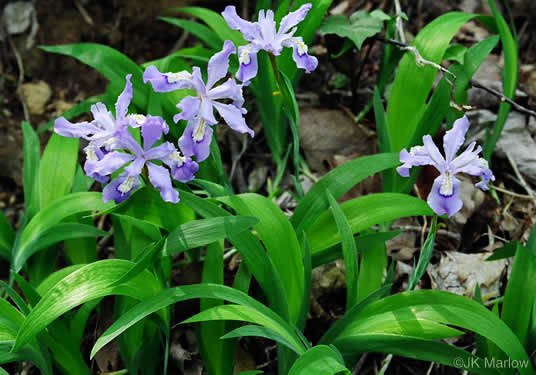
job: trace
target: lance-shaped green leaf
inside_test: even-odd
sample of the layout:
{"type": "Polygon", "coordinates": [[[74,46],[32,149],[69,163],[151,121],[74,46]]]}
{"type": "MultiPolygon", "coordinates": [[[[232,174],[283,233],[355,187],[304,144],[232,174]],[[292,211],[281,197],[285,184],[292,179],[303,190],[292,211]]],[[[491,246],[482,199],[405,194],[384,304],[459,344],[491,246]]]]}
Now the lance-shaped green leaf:
{"type": "Polygon", "coordinates": [[[79,141],[77,138],[67,138],[54,133],[50,138],[43,154],[42,160],[39,169],[39,194],[40,210],[46,208],[55,201],[69,193],[71,191],[75,175],[77,165],[79,141]]]}
{"type": "MultiPolygon", "coordinates": [[[[407,51],[400,64],[393,86],[387,111],[388,115],[388,125],[392,151],[397,152],[404,148],[409,146],[413,136],[416,131],[426,107],[430,92],[433,86],[437,71],[433,66],[420,66],[416,63],[415,56],[407,51]]],[[[458,12],[451,12],[438,17],[419,32],[412,45],[416,47],[423,58],[439,64],[453,36],[463,24],[475,17],[475,15],[458,12]]]]}
{"type": "MultiPolygon", "coordinates": [[[[132,262],[114,259],[100,261],[87,265],[72,273],[54,285],[41,299],[24,321],[17,335],[14,351],[19,349],[61,315],[77,306],[89,301],[109,295],[125,295],[140,300],[145,299],[160,292],[161,288],[159,281],[148,271],[144,271],[128,282],[120,285],[113,285],[133,266],[132,262]]],[[[165,311],[163,316],[167,319],[165,311]]]]}
{"type": "Polygon", "coordinates": [[[33,252],[33,244],[37,238],[64,219],[75,214],[95,210],[103,210],[112,206],[113,202],[104,203],[102,199],[102,194],[93,192],[83,192],[81,193],[69,194],[57,200],[33,217],[23,231],[19,245],[14,253],[12,262],[14,271],[18,272],[33,252]]]}
{"type": "Polygon", "coordinates": [[[2,212],[0,212],[0,256],[10,261],[13,242],[15,238],[15,233],[11,226],[2,212]]]}
{"type": "Polygon", "coordinates": [[[320,375],[347,375],[351,374],[350,370],[346,368],[340,354],[336,352],[328,346],[323,345],[319,345],[310,349],[298,359],[296,361],[290,370],[289,375],[307,375],[311,374],[320,375]]]}
{"type": "Polygon", "coordinates": [[[37,366],[44,374],[49,375],[53,374],[52,367],[48,353],[42,350],[36,339],[33,339],[23,346],[16,352],[12,350],[13,342],[21,325],[24,323],[24,315],[4,299],[0,299],[0,364],[13,362],[28,361],[37,366]]]}
{"type": "Polygon", "coordinates": [[[269,322],[270,326],[277,327],[277,332],[281,333],[284,332],[284,337],[297,347],[303,347],[299,339],[290,325],[272,310],[244,293],[232,288],[215,284],[199,284],[178,287],[165,290],[159,294],[144,300],[136,305],[121,316],[104,332],[95,344],[91,352],[91,358],[103,347],[122,333],[142,319],[166,307],[178,302],[190,299],[201,298],[209,298],[220,299],[249,308],[249,311],[255,311],[255,317],[262,317],[264,322],[269,322]]]}
{"type": "Polygon", "coordinates": [[[227,217],[219,217],[197,220],[186,223],[178,227],[161,240],[155,243],[150,245],[138,256],[132,269],[119,280],[116,282],[119,284],[126,282],[150,265],[159,251],[162,250],[165,255],[171,255],[198,247],[207,245],[216,241],[225,239],[236,234],[243,232],[257,223],[258,219],[254,217],[236,216],[229,216],[227,217]]]}
{"type": "Polygon", "coordinates": [[[428,236],[422,248],[417,266],[414,269],[410,277],[408,285],[408,289],[409,291],[413,290],[424,274],[426,270],[431,259],[434,248],[436,234],[437,232],[437,215],[434,215],[431,226],[429,231],[428,236]]]}
{"type": "Polygon", "coordinates": [[[398,154],[391,153],[366,156],[353,160],[342,165],[329,172],[318,181],[304,197],[298,205],[290,221],[298,234],[307,229],[315,221],[318,216],[330,206],[326,196],[325,192],[329,191],[335,199],[338,199],[354,186],[366,178],[384,170],[398,166],[400,163],[398,154]]]}
{"type": "MultiPolygon", "coordinates": [[[[428,215],[432,216],[433,212],[425,201],[404,194],[392,193],[379,193],[361,197],[342,203],[341,208],[347,218],[353,233],[357,233],[375,224],[386,222],[402,217],[428,215]]],[[[306,231],[311,244],[311,251],[313,255],[317,252],[339,243],[341,239],[331,212],[325,210],[317,219],[306,231]]]]}
{"type": "Polygon", "coordinates": [[[297,320],[299,315],[301,303],[303,299],[304,273],[302,261],[303,254],[295,232],[288,219],[280,209],[269,199],[256,194],[242,194],[233,196],[217,198],[243,215],[253,216],[259,218],[259,223],[254,226],[281,278],[286,294],[291,320],[294,324],[297,320]]]}
{"type": "Polygon", "coordinates": [[[29,220],[39,209],[39,181],[40,155],[40,144],[39,137],[33,129],[31,125],[26,122],[22,122],[23,140],[23,153],[24,157],[23,162],[23,178],[24,198],[26,213],[29,220]]]}

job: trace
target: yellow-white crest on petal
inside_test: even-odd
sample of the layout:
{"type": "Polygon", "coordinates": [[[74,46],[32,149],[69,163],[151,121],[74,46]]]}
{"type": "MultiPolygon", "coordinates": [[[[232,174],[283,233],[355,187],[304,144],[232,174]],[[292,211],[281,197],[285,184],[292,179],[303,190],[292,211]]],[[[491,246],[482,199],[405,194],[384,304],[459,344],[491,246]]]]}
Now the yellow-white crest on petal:
{"type": "Polygon", "coordinates": [[[85,152],[86,154],[86,159],[89,160],[93,160],[91,161],[97,160],[97,157],[93,148],[91,146],[90,148],[86,148],[85,152]]]}
{"type": "Polygon", "coordinates": [[[201,118],[198,123],[196,128],[193,133],[192,137],[194,141],[199,142],[203,140],[204,136],[206,123],[204,119],[202,118],[201,118]]]}
{"type": "Polygon", "coordinates": [[[292,40],[298,47],[298,54],[301,56],[307,53],[308,51],[308,46],[299,38],[297,38],[293,37],[292,40]]]}
{"type": "Polygon", "coordinates": [[[184,163],[186,160],[186,159],[179,151],[175,151],[169,155],[169,158],[175,161],[176,161],[178,167],[181,167],[184,163]]]}
{"type": "Polygon", "coordinates": [[[129,193],[127,192],[131,191],[135,181],[135,177],[131,176],[128,176],[118,187],[118,191],[124,194],[129,193]]]}
{"type": "Polygon", "coordinates": [[[444,176],[443,182],[440,188],[440,194],[444,196],[449,196],[453,194],[453,185],[451,176],[450,172],[446,172],[444,176]]]}
{"type": "Polygon", "coordinates": [[[135,121],[138,126],[142,126],[145,122],[146,121],[146,117],[145,115],[137,114],[131,114],[127,116],[127,117],[135,121]]]}
{"type": "Polygon", "coordinates": [[[104,146],[107,151],[110,151],[114,145],[118,143],[119,139],[116,137],[111,137],[104,142],[104,146]]]}
{"type": "Polygon", "coordinates": [[[416,154],[417,153],[424,149],[424,146],[414,146],[412,147],[411,147],[410,151],[410,155],[415,156],[416,154]]]}
{"type": "Polygon", "coordinates": [[[250,64],[251,60],[250,55],[250,48],[246,46],[247,47],[242,48],[239,58],[239,63],[245,65],[246,65],[250,64]]]}
{"type": "Polygon", "coordinates": [[[191,74],[189,72],[185,71],[181,71],[181,72],[172,73],[172,72],[165,73],[166,76],[169,83],[172,83],[183,80],[191,80],[192,78],[191,74]]]}

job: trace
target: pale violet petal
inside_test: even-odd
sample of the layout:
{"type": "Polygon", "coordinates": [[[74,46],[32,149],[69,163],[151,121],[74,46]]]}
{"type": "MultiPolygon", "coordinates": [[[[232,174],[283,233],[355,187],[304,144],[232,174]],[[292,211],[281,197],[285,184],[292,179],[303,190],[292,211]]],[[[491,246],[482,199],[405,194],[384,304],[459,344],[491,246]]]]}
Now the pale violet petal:
{"type": "Polygon", "coordinates": [[[209,91],[212,88],[216,82],[224,78],[228,74],[229,64],[229,59],[230,55],[236,53],[236,48],[234,44],[230,40],[226,40],[224,43],[223,49],[219,52],[213,55],[209,60],[207,69],[208,77],[206,86],[209,91]]]}
{"type": "Polygon", "coordinates": [[[169,172],[166,168],[154,164],[149,162],[147,165],[148,170],[149,180],[154,187],[159,190],[161,196],[164,201],[174,203],[179,203],[179,196],[177,191],[173,187],[169,172]]]}

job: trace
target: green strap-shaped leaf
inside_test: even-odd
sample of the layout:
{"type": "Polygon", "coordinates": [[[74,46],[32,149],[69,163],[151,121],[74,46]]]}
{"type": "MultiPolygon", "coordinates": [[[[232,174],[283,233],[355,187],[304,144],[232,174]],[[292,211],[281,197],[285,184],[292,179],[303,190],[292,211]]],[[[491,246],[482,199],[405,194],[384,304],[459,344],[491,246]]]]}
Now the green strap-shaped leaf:
{"type": "MultiPolygon", "coordinates": [[[[504,56],[503,85],[503,94],[507,97],[511,99],[515,98],[515,93],[518,81],[518,45],[511,32],[506,21],[498,10],[493,0],[487,0],[490,6],[492,11],[501,40],[504,56]]],[[[510,111],[511,105],[503,101],[500,105],[496,122],[491,136],[486,139],[483,149],[483,155],[486,160],[491,161],[491,155],[500,136],[510,111]]]]}
{"type": "Polygon", "coordinates": [[[54,133],[50,138],[43,154],[39,170],[39,200],[41,210],[48,207],[52,203],[70,192],[73,184],[77,164],[79,140],[76,138],[67,138],[54,133]]]}
{"type": "Polygon", "coordinates": [[[16,273],[18,272],[33,252],[32,243],[44,233],[64,219],[75,214],[95,210],[103,210],[113,205],[112,201],[105,204],[102,200],[102,194],[93,192],[84,192],[67,195],[57,200],[36,215],[25,228],[22,234],[20,242],[18,247],[13,254],[12,266],[16,273]]]}
{"type": "Polygon", "coordinates": [[[320,375],[329,375],[342,374],[347,375],[351,374],[350,370],[346,368],[344,364],[340,359],[338,354],[330,347],[323,345],[319,345],[310,349],[297,360],[296,361],[290,370],[289,375],[307,375],[311,374],[320,375]]]}
{"type": "Polygon", "coordinates": [[[325,191],[329,191],[335,199],[338,199],[354,186],[366,178],[377,173],[387,169],[392,168],[400,164],[399,154],[382,154],[362,157],[346,163],[334,169],[324,176],[315,184],[298,205],[291,219],[291,222],[297,234],[303,231],[307,231],[309,227],[316,219],[319,215],[329,207],[325,191]]]}
{"type": "MultiPolygon", "coordinates": [[[[523,361],[528,359],[527,353],[518,339],[508,326],[493,313],[477,302],[458,295],[434,290],[418,290],[410,292],[400,293],[371,303],[361,310],[357,310],[344,318],[345,327],[338,326],[339,333],[332,343],[337,346],[339,342],[344,343],[348,340],[353,340],[357,337],[362,337],[364,341],[362,351],[370,351],[364,342],[370,333],[391,334],[429,339],[440,338],[444,335],[456,334],[455,330],[447,326],[439,327],[439,325],[445,325],[464,328],[484,336],[494,343],[511,359],[523,361]]],[[[526,368],[519,368],[520,374],[534,374],[534,370],[530,366],[526,368]]]]}
{"type": "Polygon", "coordinates": [[[163,201],[158,191],[150,187],[145,187],[137,191],[126,201],[120,205],[114,206],[99,214],[111,213],[130,216],[147,222],[170,231],[174,230],[178,226],[194,219],[194,212],[182,203],[177,204],[163,201]]]}
{"type": "MultiPolygon", "coordinates": [[[[289,313],[289,309],[285,292],[279,273],[274,264],[271,258],[266,256],[266,251],[259,241],[250,231],[245,231],[241,233],[230,237],[229,239],[237,249],[243,257],[245,262],[266,295],[270,303],[273,310],[283,317],[288,319],[289,313]]],[[[200,198],[190,193],[181,191],[181,197],[182,201],[203,217],[231,216],[230,213],[218,206],[205,199],[200,198]]]]}
{"type": "Polygon", "coordinates": [[[124,284],[113,286],[115,282],[119,279],[133,266],[132,262],[117,259],[99,261],[85,266],[65,277],[46,293],[24,321],[17,335],[14,351],[19,349],[61,315],[79,305],[92,300],[109,295],[124,295],[140,300],[156,294],[161,290],[160,283],[147,271],[141,273],[135,278],[124,284]]]}
{"type": "Polygon", "coordinates": [[[248,229],[258,222],[258,219],[253,217],[237,217],[229,216],[198,220],[186,223],[178,227],[165,238],[152,245],[149,245],[145,251],[137,257],[135,266],[117,282],[117,284],[124,283],[136,275],[150,265],[156,254],[163,248],[164,255],[171,255],[194,248],[207,245],[216,241],[225,239],[248,229]]]}
{"type": "Polygon", "coordinates": [[[0,212],[0,256],[7,260],[10,260],[13,243],[15,237],[15,233],[11,226],[2,212],[0,212]]]}
{"type": "Polygon", "coordinates": [[[507,324],[518,337],[521,343],[526,344],[528,332],[535,323],[531,321],[534,301],[536,301],[536,226],[534,226],[526,247],[519,244],[517,249],[513,266],[506,289],[502,306],[501,317],[503,321],[507,324]]]}
{"type": "Polygon", "coordinates": [[[291,322],[297,323],[304,292],[304,272],[302,262],[303,253],[294,230],[287,217],[271,200],[257,194],[239,194],[241,195],[217,198],[223,202],[229,205],[242,215],[257,217],[260,221],[254,227],[263,243],[280,276],[286,293],[291,322]]]}
{"type": "Polygon", "coordinates": [[[181,19],[165,17],[159,17],[159,19],[165,22],[169,23],[185,30],[189,32],[194,35],[202,41],[206,43],[206,45],[215,50],[221,49],[223,41],[214,31],[204,25],[197,22],[181,19]]]}
{"type": "Polygon", "coordinates": [[[420,253],[419,260],[410,277],[408,285],[408,289],[409,291],[413,290],[424,274],[425,273],[431,259],[434,248],[435,243],[435,239],[437,231],[437,215],[434,215],[433,217],[431,226],[426,240],[424,244],[420,253]]]}
{"type": "MultiPolygon", "coordinates": [[[[235,329],[232,331],[222,336],[221,339],[226,339],[242,337],[250,336],[253,337],[261,337],[273,340],[285,346],[293,351],[299,355],[300,353],[287,339],[276,331],[270,328],[264,326],[252,325],[246,325],[235,329]]],[[[242,318],[237,320],[243,320],[242,318]]]]}
{"type": "Polygon", "coordinates": [[[55,225],[43,232],[26,247],[30,250],[24,255],[29,257],[37,252],[50,246],[65,240],[74,239],[105,236],[108,236],[110,233],[101,230],[90,225],[75,223],[60,223],[55,225]]]}
{"type": "Polygon", "coordinates": [[[346,307],[347,310],[353,307],[358,301],[358,267],[357,248],[354,239],[353,234],[347,219],[338,203],[328,191],[327,196],[336,225],[341,238],[343,255],[345,267],[346,283],[347,290],[346,307]]]}
{"type": "Polygon", "coordinates": [[[290,334],[285,327],[281,326],[278,322],[273,321],[270,317],[265,316],[264,314],[249,306],[228,304],[213,307],[213,308],[203,311],[188,319],[181,323],[187,323],[207,321],[218,320],[232,320],[243,321],[258,324],[274,331],[285,339],[288,344],[292,345],[292,349],[299,354],[301,354],[305,352],[303,345],[300,340],[296,340],[296,335],[290,334]]]}
{"type": "MultiPolygon", "coordinates": [[[[397,152],[408,146],[416,129],[424,110],[437,73],[436,69],[430,66],[418,66],[413,53],[407,52],[401,62],[393,86],[387,111],[388,117],[389,134],[393,153],[397,152]]],[[[463,24],[475,17],[475,15],[458,12],[451,12],[437,18],[426,26],[417,36],[412,44],[417,48],[423,58],[436,63],[440,62],[453,36],[463,24]]]]}
{"type": "Polygon", "coordinates": [[[357,360],[359,355],[364,352],[379,352],[393,354],[413,359],[429,361],[457,368],[467,370],[471,373],[486,375],[495,375],[504,374],[501,370],[484,365],[484,360],[464,350],[448,344],[432,340],[428,340],[416,337],[411,337],[389,334],[367,334],[355,336],[342,340],[337,343],[337,348],[340,350],[347,361],[351,363],[357,360]]]}
{"type": "Polygon", "coordinates": [[[261,316],[263,320],[273,325],[278,327],[277,332],[285,332],[284,337],[293,339],[289,340],[299,348],[301,344],[300,341],[289,324],[278,315],[264,305],[244,293],[232,288],[215,284],[197,284],[167,289],[155,296],[146,299],[139,303],[119,317],[101,336],[95,344],[91,352],[91,358],[104,346],[139,321],[147,316],[175,303],[189,299],[200,298],[212,298],[225,300],[249,308],[249,311],[255,311],[256,317],[261,316]]]}
{"type": "Polygon", "coordinates": [[[33,129],[31,125],[26,122],[22,122],[23,140],[23,152],[24,156],[23,165],[23,177],[24,199],[27,218],[30,219],[39,209],[39,181],[40,157],[40,144],[39,137],[33,129]]]}
{"type": "Polygon", "coordinates": [[[0,299],[0,364],[12,362],[29,361],[38,367],[44,374],[49,375],[53,374],[51,362],[47,352],[42,350],[36,339],[30,341],[17,352],[12,352],[13,342],[15,339],[17,332],[24,321],[24,316],[14,307],[4,299],[0,299]]]}
{"type": "Polygon", "coordinates": [[[222,41],[231,40],[237,47],[246,43],[239,31],[230,29],[223,17],[219,14],[207,8],[195,7],[185,7],[181,8],[175,8],[168,11],[180,11],[196,17],[203,21],[217,34],[222,41]]]}
{"type": "MultiPolygon", "coordinates": [[[[427,215],[432,215],[433,212],[425,201],[404,194],[392,193],[379,193],[361,197],[342,203],[341,207],[350,224],[353,233],[357,233],[373,225],[397,219],[401,217],[427,215]]],[[[311,244],[311,251],[313,255],[317,252],[339,243],[341,239],[331,212],[326,211],[317,217],[317,219],[306,231],[311,244]]]]}

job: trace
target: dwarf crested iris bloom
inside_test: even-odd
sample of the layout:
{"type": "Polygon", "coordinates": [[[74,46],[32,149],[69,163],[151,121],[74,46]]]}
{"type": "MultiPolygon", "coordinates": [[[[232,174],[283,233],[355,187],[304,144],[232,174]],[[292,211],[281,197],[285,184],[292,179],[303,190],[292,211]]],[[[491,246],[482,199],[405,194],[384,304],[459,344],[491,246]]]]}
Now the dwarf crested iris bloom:
{"type": "Polygon", "coordinates": [[[104,184],[109,181],[109,176],[127,163],[133,161],[119,176],[108,184],[103,191],[103,201],[113,200],[117,203],[124,201],[132,192],[140,186],[139,176],[144,166],[147,166],[149,180],[160,192],[163,199],[169,202],[178,202],[178,193],[173,189],[168,170],[162,166],[149,162],[153,160],[159,160],[170,168],[173,178],[182,182],[187,182],[192,180],[199,167],[191,158],[184,156],[170,143],[166,142],[156,147],[152,146],[169,130],[168,126],[162,118],[156,116],[133,114],[127,115],[129,105],[133,95],[130,73],[126,78],[126,86],[116,102],[116,119],[103,103],[98,103],[92,106],[93,121],[74,124],[62,117],[58,118],[55,122],[54,131],[62,136],[76,138],[83,138],[89,141],[88,146],[84,148],[87,157],[84,166],[84,170],[87,175],[104,184]],[[140,128],[144,141],[143,150],[128,131],[129,127],[140,128]],[[131,153],[119,152],[120,148],[126,150],[131,153]]]}
{"type": "Polygon", "coordinates": [[[144,167],[147,167],[149,181],[159,191],[163,201],[175,203],[179,201],[178,192],[173,188],[170,173],[165,167],[153,163],[152,161],[159,160],[170,168],[172,177],[182,182],[191,181],[198,169],[198,165],[188,157],[183,156],[172,143],[166,142],[154,147],[155,143],[162,137],[162,133],[167,134],[169,128],[162,118],[154,116],[149,116],[141,126],[141,132],[143,139],[143,148],[139,145],[130,133],[128,128],[124,128],[119,135],[121,148],[129,152],[112,151],[108,153],[92,165],[90,172],[100,175],[110,175],[128,163],[131,162],[118,177],[111,181],[103,190],[103,197],[104,201],[114,200],[117,204],[128,198],[131,193],[141,185],[139,177],[144,167]]]}
{"type": "Polygon", "coordinates": [[[91,110],[94,120],[90,122],[82,122],[74,124],[63,117],[56,119],[54,125],[54,132],[65,137],[78,138],[83,138],[91,142],[84,150],[86,153],[86,162],[84,166],[84,170],[88,176],[102,183],[108,182],[109,177],[100,175],[90,172],[94,163],[101,159],[108,152],[119,147],[119,140],[118,135],[122,129],[126,127],[130,124],[135,126],[137,119],[139,122],[139,115],[127,115],[128,107],[133,96],[133,91],[131,81],[130,83],[131,74],[126,75],[126,85],[123,91],[119,96],[115,105],[116,111],[116,119],[103,103],[97,103],[91,106],[91,110]]]}
{"type": "Polygon", "coordinates": [[[404,149],[400,153],[400,161],[405,164],[397,168],[397,172],[404,177],[409,177],[409,169],[415,166],[432,165],[440,172],[440,176],[435,179],[427,201],[436,214],[441,215],[446,214],[450,217],[459,211],[462,207],[463,203],[460,197],[460,181],[454,176],[458,173],[464,173],[475,176],[479,176],[483,179],[475,185],[482,190],[488,190],[487,182],[496,180],[485,159],[478,157],[481,150],[480,145],[475,149],[476,143],[472,142],[457,158],[456,154],[465,141],[465,135],[469,127],[469,120],[465,116],[455,122],[452,129],[446,132],[443,142],[445,154],[445,159],[433,141],[431,135],[424,135],[423,140],[424,146],[416,146],[411,148],[410,152],[404,149]]]}
{"type": "Polygon", "coordinates": [[[231,29],[238,30],[243,34],[244,39],[251,43],[247,45],[239,47],[238,52],[240,67],[236,77],[243,82],[247,82],[256,76],[258,71],[257,54],[260,50],[264,50],[278,57],[284,47],[289,47],[293,48],[293,58],[298,68],[305,69],[307,74],[316,69],[318,63],[317,59],[313,56],[308,55],[308,48],[301,37],[297,37],[293,36],[297,29],[296,25],[304,20],[312,6],[310,3],[303,5],[297,10],[286,15],[281,21],[279,26],[279,30],[276,30],[276,24],[274,20],[274,12],[270,10],[259,12],[258,21],[253,23],[242,19],[237,14],[234,6],[227,6],[222,14],[227,23],[231,29]]]}
{"type": "Polygon", "coordinates": [[[244,100],[241,86],[232,77],[216,87],[216,83],[225,77],[228,72],[230,55],[236,53],[236,48],[231,41],[225,41],[223,50],[212,56],[208,64],[208,79],[205,85],[199,67],[194,67],[192,73],[185,71],[177,73],[162,73],[154,66],[150,66],[145,70],[143,78],[145,83],[150,82],[156,92],[167,92],[182,89],[193,89],[198,96],[187,96],[176,106],[183,111],[173,117],[173,121],[188,120],[188,125],[179,142],[181,148],[187,156],[196,156],[198,162],[205,160],[209,154],[209,147],[213,132],[210,127],[218,123],[214,115],[214,108],[218,112],[226,123],[234,130],[241,133],[249,133],[253,138],[254,132],[247,125],[243,115],[248,112],[243,108],[244,100]],[[223,103],[219,100],[232,100],[232,103],[223,103]]]}

